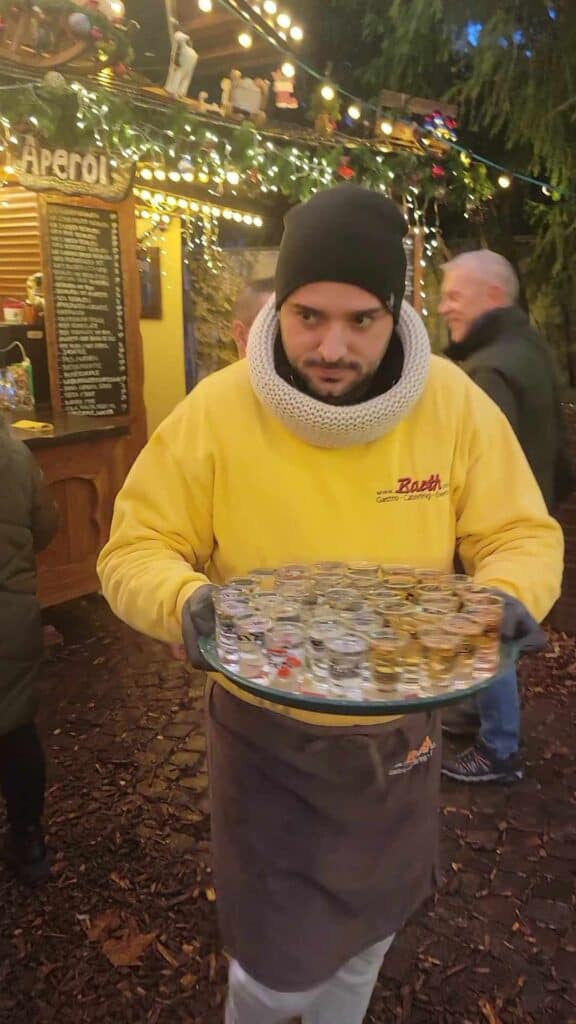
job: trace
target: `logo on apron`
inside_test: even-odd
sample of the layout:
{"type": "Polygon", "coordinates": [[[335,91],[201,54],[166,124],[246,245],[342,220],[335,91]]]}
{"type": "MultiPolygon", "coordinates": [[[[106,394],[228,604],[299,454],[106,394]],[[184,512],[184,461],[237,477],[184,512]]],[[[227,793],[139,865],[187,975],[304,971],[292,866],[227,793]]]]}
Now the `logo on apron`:
{"type": "Polygon", "coordinates": [[[436,745],[429,736],[426,736],[420,747],[409,751],[405,760],[394,765],[388,773],[391,776],[404,774],[414,769],[416,766],[424,764],[430,761],[436,748],[436,745]]]}

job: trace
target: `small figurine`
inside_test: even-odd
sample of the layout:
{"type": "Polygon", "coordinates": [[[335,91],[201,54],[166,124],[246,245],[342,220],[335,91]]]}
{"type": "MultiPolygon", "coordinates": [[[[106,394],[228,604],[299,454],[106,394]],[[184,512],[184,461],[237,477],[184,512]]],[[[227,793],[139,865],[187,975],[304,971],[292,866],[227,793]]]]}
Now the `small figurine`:
{"type": "Polygon", "coordinates": [[[222,112],[225,117],[230,117],[235,113],[249,118],[257,124],[263,124],[266,119],[266,114],[265,110],[268,98],[269,84],[262,79],[254,79],[247,77],[242,77],[242,73],[236,69],[232,69],[229,78],[224,78],[221,83],[222,91],[222,112]]]}
{"type": "Polygon", "coordinates": [[[164,87],[166,92],[178,99],[186,98],[198,60],[198,55],[192,45],[188,34],[179,29],[174,32],[169,71],[164,87]]]}
{"type": "Polygon", "coordinates": [[[298,99],[294,94],[294,80],[293,76],[288,77],[280,67],[272,72],[274,99],[274,104],[277,110],[294,110],[299,108],[299,103],[298,99]]]}

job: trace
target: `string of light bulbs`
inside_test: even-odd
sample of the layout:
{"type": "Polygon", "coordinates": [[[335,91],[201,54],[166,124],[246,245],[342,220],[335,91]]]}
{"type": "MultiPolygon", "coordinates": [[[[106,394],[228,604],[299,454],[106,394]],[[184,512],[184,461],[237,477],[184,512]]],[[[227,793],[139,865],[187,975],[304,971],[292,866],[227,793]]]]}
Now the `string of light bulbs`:
{"type": "MultiPolygon", "coordinates": [[[[306,63],[295,53],[264,32],[255,22],[253,27],[261,34],[285,57],[293,61],[299,69],[323,84],[320,91],[322,98],[328,103],[332,102],[339,93],[351,101],[346,112],[353,121],[361,120],[363,109],[377,115],[380,113],[380,107],[359,97],[326,79],[328,77],[306,63]]],[[[498,172],[497,184],[503,190],[509,189],[515,180],[540,188],[544,196],[557,200],[561,198],[576,198],[576,194],[566,189],[557,188],[547,181],[511,169],[460,145],[455,141],[443,136],[441,142],[461,154],[468,156],[470,160],[484,165],[498,172]]],[[[223,6],[244,20],[248,19],[250,6],[245,0],[216,0],[223,6]]],[[[394,129],[393,122],[388,118],[384,118],[379,126],[384,136],[392,136],[394,129]]],[[[286,77],[295,77],[295,67],[287,61],[282,67],[286,77]]],[[[278,9],[275,0],[264,0],[264,10],[268,6],[272,14],[278,9]]],[[[434,128],[424,126],[424,130],[434,137],[439,137],[434,128]]],[[[213,0],[198,0],[199,3],[209,4],[212,11],[213,0]]],[[[253,3],[252,7],[258,14],[260,7],[259,3],[253,3]]]]}

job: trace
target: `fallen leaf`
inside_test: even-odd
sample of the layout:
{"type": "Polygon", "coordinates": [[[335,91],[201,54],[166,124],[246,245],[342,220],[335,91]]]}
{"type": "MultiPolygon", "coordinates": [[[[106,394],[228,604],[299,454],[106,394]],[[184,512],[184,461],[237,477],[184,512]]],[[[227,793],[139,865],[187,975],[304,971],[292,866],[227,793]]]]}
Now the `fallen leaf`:
{"type": "Polygon", "coordinates": [[[216,902],[216,890],[212,887],[210,887],[205,890],[206,899],[210,902],[216,902]]]}
{"type": "Polygon", "coordinates": [[[180,984],[182,988],[186,991],[190,991],[196,985],[197,979],[197,975],[190,973],[186,973],[180,980],[180,984]]]}
{"type": "Polygon", "coordinates": [[[99,941],[118,928],[122,927],[122,919],[119,911],[115,909],[109,909],[97,917],[91,926],[85,926],[87,937],[92,941],[99,941]]]}
{"type": "Polygon", "coordinates": [[[110,874],[109,878],[112,881],[122,889],[126,891],[132,887],[130,880],[126,878],[121,876],[115,871],[110,874]]]}
{"type": "Polygon", "coordinates": [[[143,954],[156,938],[156,933],[134,934],[127,930],[118,938],[112,938],[103,943],[102,950],[110,962],[116,967],[133,966],[139,965],[143,954]]]}
{"type": "Polygon", "coordinates": [[[497,1014],[492,1004],[483,996],[479,1001],[478,1005],[481,1012],[488,1024],[502,1024],[500,1017],[497,1014]]]}
{"type": "Polygon", "coordinates": [[[180,967],[180,962],[160,941],[156,941],[156,949],[161,956],[165,959],[168,964],[175,968],[180,967]]]}

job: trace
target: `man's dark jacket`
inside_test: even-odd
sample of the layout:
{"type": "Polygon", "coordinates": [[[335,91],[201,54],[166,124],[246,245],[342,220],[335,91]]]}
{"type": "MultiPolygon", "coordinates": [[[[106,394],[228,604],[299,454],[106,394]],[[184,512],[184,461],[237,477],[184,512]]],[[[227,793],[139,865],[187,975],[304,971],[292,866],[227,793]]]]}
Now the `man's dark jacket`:
{"type": "Polygon", "coordinates": [[[36,595],[36,572],[35,553],[49,543],[57,527],[57,514],[55,506],[45,493],[39,468],[30,452],[24,444],[12,438],[0,412],[0,737],[33,719],[36,703],[35,680],[42,653],[42,626],[40,610],[36,595]]]}
{"type": "Polygon", "coordinates": [[[528,316],[519,307],[511,306],[490,311],[476,320],[463,341],[451,344],[446,351],[495,402],[510,421],[541,489],[548,507],[552,509],[569,494],[573,487],[572,471],[566,449],[566,437],[556,370],[552,355],[530,323],[528,316]]]}

